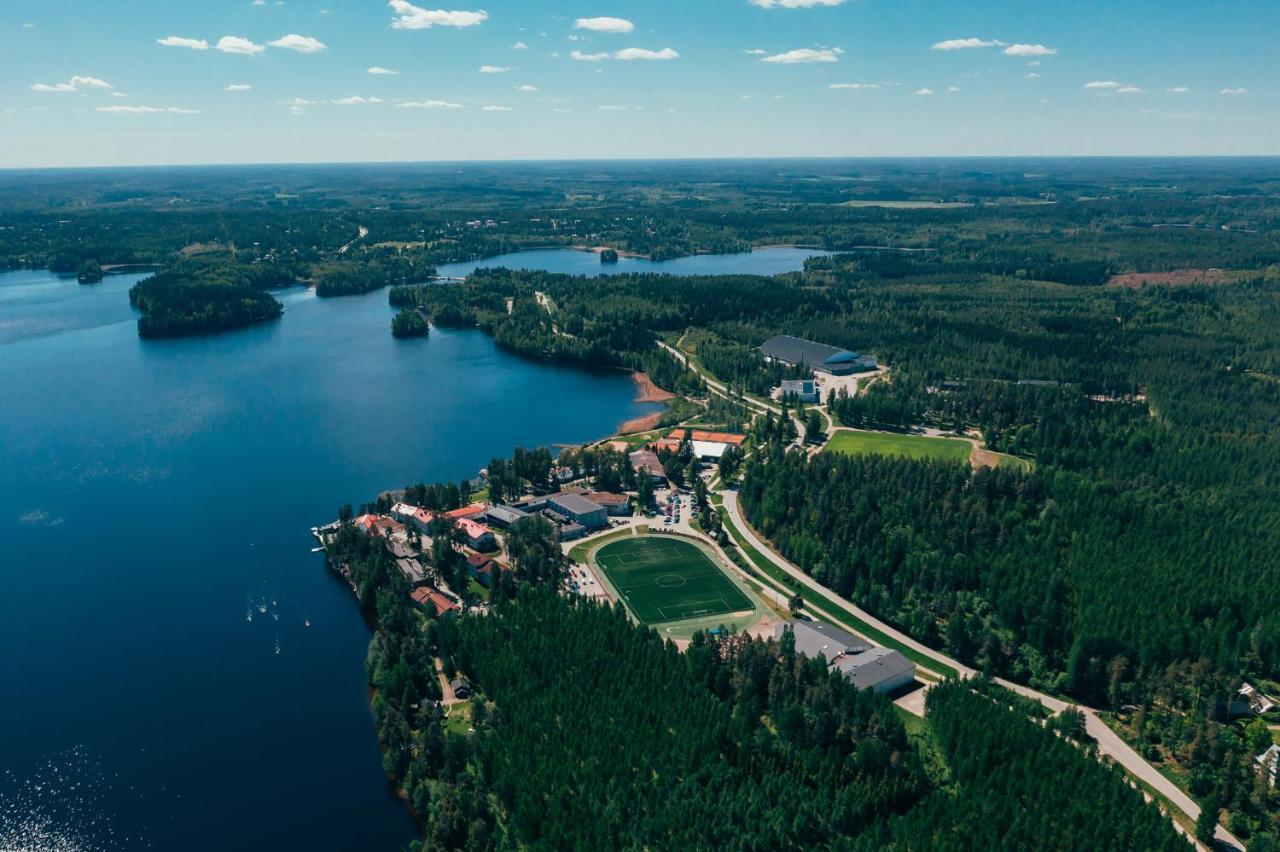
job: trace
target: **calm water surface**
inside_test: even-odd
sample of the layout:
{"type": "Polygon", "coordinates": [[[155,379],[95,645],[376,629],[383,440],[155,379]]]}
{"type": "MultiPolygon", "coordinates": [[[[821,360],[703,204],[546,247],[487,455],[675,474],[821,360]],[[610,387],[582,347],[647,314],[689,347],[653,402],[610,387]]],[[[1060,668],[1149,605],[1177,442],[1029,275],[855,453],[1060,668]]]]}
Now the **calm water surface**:
{"type": "Polygon", "coordinates": [[[742,253],[689,256],[662,261],[654,261],[643,258],[620,257],[616,264],[602,264],[597,253],[564,248],[516,252],[476,261],[439,265],[438,274],[448,277],[463,277],[478,268],[492,268],[533,269],[577,275],[596,276],[603,274],[656,273],[685,275],[772,274],[802,270],[805,258],[829,254],[825,251],[795,248],[766,248],[742,253]]]}
{"type": "Polygon", "coordinates": [[[397,849],[414,835],[404,809],[386,790],[365,692],[363,664],[369,634],[346,588],[326,571],[307,530],[333,516],[337,506],[408,482],[463,478],[514,447],[596,439],[652,407],[634,403],[634,384],[622,373],[561,368],[505,354],[480,332],[434,331],[428,340],[395,341],[385,292],[323,301],[300,289],[279,294],[287,309],[281,322],[217,336],[148,342],[139,340],[126,291],[139,276],[114,276],[89,287],[41,271],[0,274],[0,537],[0,848],[12,848],[12,835],[42,825],[88,849],[397,849]]]}
{"type": "MultiPolygon", "coordinates": [[[[630,378],[534,362],[500,351],[480,332],[434,330],[428,340],[394,341],[385,292],[323,301],[300,289],[279,294],[287,309],[281,321],[218,336],[142,342],[126,294],[139,275],[120,275],[88,287],[46,272],[0,273],[0,537],[0,849],[45,830],[44,849],[397,849],[414,836],[406,811],[387,791],[366,697],[363,665],[369,634],[346,587],[326,572],[307,530],[333,516],[337,505],[411,482],[463,478],[514,447],[592,440],[654,407],[636,403],[630,378]]],[[[603,271],[711,274],[795,271],[812,250],[776,249],[736,255],[706,255],[663,262],[624,259],[603,271]]],[[[460,275],[478,266],[509,266],[584,274],[602,272],[595,254],[555,249],[441,267],[442,275],[460,275]]]]}

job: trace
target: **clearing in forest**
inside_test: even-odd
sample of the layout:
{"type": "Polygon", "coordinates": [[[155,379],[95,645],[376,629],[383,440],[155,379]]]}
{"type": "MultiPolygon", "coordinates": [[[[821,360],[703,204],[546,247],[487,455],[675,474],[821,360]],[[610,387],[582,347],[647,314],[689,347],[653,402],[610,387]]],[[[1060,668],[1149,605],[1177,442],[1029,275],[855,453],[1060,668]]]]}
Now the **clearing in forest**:
{"type": "Polygon", "coordinates": [[[906,457],[916,459],[935,459],[968,461],[973,448],[970,442],[962,439],[929,437],[907,434],[876,432],[843,429],[836,432],[825,445],[826,451],[850,454],[868,454],[906,457]]]}

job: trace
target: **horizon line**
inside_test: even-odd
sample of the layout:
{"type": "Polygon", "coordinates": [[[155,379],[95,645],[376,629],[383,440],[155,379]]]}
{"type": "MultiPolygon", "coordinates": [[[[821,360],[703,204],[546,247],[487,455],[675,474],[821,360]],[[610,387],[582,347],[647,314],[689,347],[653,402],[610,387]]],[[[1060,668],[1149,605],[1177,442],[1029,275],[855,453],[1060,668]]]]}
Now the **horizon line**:
{"type": "Polygon", "coordinates": [[[465,166],[543,164],[590,164],[798,162],[985,161],[1023,161],[1042,160],[1079,161],[1143,161],[1280,160],[1280,153],[1260,154],[967,154],[945,155],[798,155],[647,157],[569,157],[481,159],[397,160],[344,160],[168,163],[23,166],[0,166],[0,173],[74,171],[149,170],[208,168],[325,167],[349,166],[362,167],[385,166],[465,166]]]}

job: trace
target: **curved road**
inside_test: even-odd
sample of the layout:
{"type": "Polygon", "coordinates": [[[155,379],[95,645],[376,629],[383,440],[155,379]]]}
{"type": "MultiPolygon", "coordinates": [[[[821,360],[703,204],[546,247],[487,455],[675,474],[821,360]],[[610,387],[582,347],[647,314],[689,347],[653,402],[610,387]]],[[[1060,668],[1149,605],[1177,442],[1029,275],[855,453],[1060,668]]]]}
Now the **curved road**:
{"type": "MultiPolygon", "coordinates": [[[[1099,754],[1109,756],[1130,774],[1153,789],[1194,821],[1199,817],[1200,807],[1178,787],[1150,764],[1099,718],[1096,710],[1079,704],[1075,705],[1085,715],[1087,731],[1097,742],[1099,754]]],[[[724,508],[745,539],[768,559],[798,582],[815,592],[833,594],[830,590],[777,553],[756,534],[741,513],[736,490],[719,491],[723,499],[724,508]]],[[[978,674],[975,670],[917,641],[848,601],[848,606],[862,619],[916,651],[955,669],[965,678],[978,674]]],[[[1038,701],[1056,714],[1072,704],[1016,683],[997,678],[997,682],[1015,692],[1038,701]]],[[[1214,836],[1220,845],[1243,850],[1245,845],[1219,824],[1214,836]]]]}

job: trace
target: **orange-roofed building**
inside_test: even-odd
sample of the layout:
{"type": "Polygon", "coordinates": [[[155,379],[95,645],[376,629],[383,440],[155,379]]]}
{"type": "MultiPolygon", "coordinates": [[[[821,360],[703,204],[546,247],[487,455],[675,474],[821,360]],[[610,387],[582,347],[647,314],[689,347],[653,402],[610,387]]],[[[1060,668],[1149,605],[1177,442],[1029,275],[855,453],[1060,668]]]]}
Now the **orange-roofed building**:
{"type": "Polygon", "coordinates": [[[677,447],[680,441],[686,440],[728,444],[739,447],[745,440],[745,435],[733,433],[715,432],[700,430],[675,429],[667,435],[667,440],[675,440],[677,447]]]}
{"type": "Polygon", "coordinates": [[[452,510],[444,513],[444,517],[456,520],[468,518],[473,518],[485,512],[486,504],[477,502],[461,508],[452,510]]]}
{"type": "Polygon", "coordinates": [[[459,611],[460,607],[458,603],[440,591],[430,587],[421,587],[411,592],[411,599],[420,606],[433,608],[437,616],[452,611],[459,611]]]}

